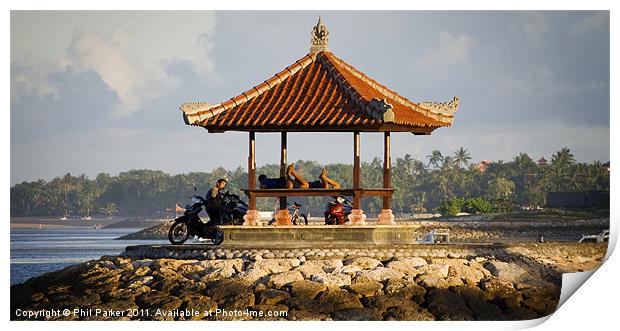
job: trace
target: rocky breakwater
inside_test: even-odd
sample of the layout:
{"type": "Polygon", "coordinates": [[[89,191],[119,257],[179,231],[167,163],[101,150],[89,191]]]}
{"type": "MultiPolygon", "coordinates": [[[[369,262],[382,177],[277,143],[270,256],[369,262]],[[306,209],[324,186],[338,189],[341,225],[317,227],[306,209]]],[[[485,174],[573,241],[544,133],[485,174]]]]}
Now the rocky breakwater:
{"type": "Polygon", "coordinates": [[[442,257],[414,256],[430,252],[429,248],[410,251],[416,254],[371,257],[350,254],[335,256],[308,254],[282,258],[271,258],[271,253],[256,252],[236,258],[195,259],[145,258],[137,256],[107,256],[35,278],[11,287],[11,319],[112,320],[340,320],[514,320],[538,318],[552,313],[556,308],[560,293],[561,273],[592,269],[600,265],[607,245],[593,244],[558,246],[551,244],[522,245],[515,247],[505,247],[504,254],[494,254],[498,251],[477,249],[479,254],[465,255],[468,251],[464,249],[458,254],[446,254],[442,257]],[[34,314],[58,309],[59,315],[34,314]],[[29,318],[24,312],[34,312],[29,318]]]}

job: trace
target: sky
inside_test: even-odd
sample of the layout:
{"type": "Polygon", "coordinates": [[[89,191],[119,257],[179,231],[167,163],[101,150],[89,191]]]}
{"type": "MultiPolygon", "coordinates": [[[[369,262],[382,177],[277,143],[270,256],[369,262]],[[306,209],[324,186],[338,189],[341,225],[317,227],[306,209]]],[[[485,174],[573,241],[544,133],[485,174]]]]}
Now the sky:
{"type": "MultiPolygon", "coordinates": [[[[475,160],[509,160],[522,151],[536,160],[542,156],[548,159],[560,148],[568,146],[579,162],[608,161],[610,156],[610,43],[609,11],[214,11],[112,11],[47,11],[11,11],[11,56],[10,146],[11,184],[60,176],[68,172],[92,177],[101,172],[115,174],[132,169],[158,169],[172,174],[212,170],[221,166],[230,169],[247,166],[247,133],[233,132],[211,134],[202,128],[184,125],[179,105],[188,101],[222,102],[266,80],[309,53],[311,30],[320,15],[330,31],[329,48],[336,56],[412,101],[448,101],[457,95],[461,101],[452,127],[438,129],[429,136],[417,136],[407,133],[392,133],[392,159],[408,154],[425,161],[434,148],[448,156],[463,145],[475,160]]],[[[289,162],[301,159],[323,163],[352,163],[352,133],[292,133],[288,134],[289,162]]],[[[279,135],[258,133],[256,149],[258,165],[279,162],[279,135]]],[[[382,133],[362,133],[362,161],[382,156],[382,133]]]]}

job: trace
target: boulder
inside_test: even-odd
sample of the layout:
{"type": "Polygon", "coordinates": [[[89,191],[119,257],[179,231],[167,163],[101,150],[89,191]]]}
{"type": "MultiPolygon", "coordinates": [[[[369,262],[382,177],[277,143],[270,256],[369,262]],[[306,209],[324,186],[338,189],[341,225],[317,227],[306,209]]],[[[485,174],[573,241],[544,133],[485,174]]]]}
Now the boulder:
{"type": "Polygon", "coordinates": [[[351,292],[363,296],[373,296],[378,294],[382,294],[383,284],[376,281],[367,281],[369,282],[355,283],[350,285],[346,288],[351,292]]]}
{"type": "Polygon", "coordinates": [[[516,308],[520,307],[523,300],[522,296],[513,286],[510,282],[499,278],[491,277],[487,277],[480,282],[480,287],[484,292],[486,299],[496,305],[503,309],[516,308]]]}
{"type": "Polygon", "coordinates": [[[296,281],[303,280],[304,278],[302,274],[298,271],[294,270],[292,271],[288,271],[272,275],[269,276],[268,280],[268,284],[273,286],[277,288],[280,288],[286,285],[296,281]]]}
{"type": "Polygon", "coordinates": [[[371,270],[365,270],[361,272],[354,278],[353,283],[361,283],[371,281],[383,282],[389,279],[398,279],[402,278],[406,275],[399,271],[395,270],[391,268],[382,267],[378,267],[371,270]]]}
{"type": "Polygon", "coordinates": [[[489,261],[484,264],[484,268],[490,271],[492,275],[501,279],[508,281],[512,283],[518,283],[523,282],[529,280],[533,278],[539,278],[533,270],[529,270],[520,266],[515,263],[508,263],[500,261],[492,260],[494,261],[489,261]]]}
{"type": "Polygon", "coordinates": [[[261,269],[270,274],[280,273],[291,270],[291,269],[300,265],[300,261],[297,259],[278,259],[274,258],[272,259],[268,259],[258,260],[254,262],[252,267],[256,269],[261,269]]]}
{"type": "Polygon", "coordinates": [[[267,272],[261,269],[252,268],[236,274],[233,278],[242,282],[250,286],[254,286],[262,282],[267,280],[268,276],[267,272]]]}
{"type": "Polygon", "coordinates": [[[451,289],[463,299],[464,299],[468,307],[473,313],[475,320],[497,320],[501,318],[502,312],[500,308],[488,302],[483,291],[476,286],[469,284],[455,287],[451,289]]]}
{"type": "Polygon", "coordinates": [[[320,293],[316,298],[330,306],[333,306],[335,311],[342,310],[359,308],[363,308],[358,296],[343,289],[334,289],[329,289],[320,293]]]}
{"type": "Polygon", "coordinates": [[[426,289],[423,287],[411,281],[408,281],[404,279],[390,279],[385,283],[384,291],[386,295],[394,295],[401,296],[407,299],[411,299],[420,304],[424,302],[424,296],[426,293],[426,289]]]}
{"type": "Polygon", "coordinates": [[[323,284],[303,279],[305,280],[295,281],[289,284],[290,291],[293,296],[298,297],[310,299],[314,299],[318,293],[327,289],[327,287],[323,284]]]}
{"type": "Polygon", "coordinates": [[[346,260],[342,263],[345,265],[351,265],[360,267],[362,269],[373,269],[380,266],[382,267],[384,265],[378,260],[373,258],[367,257],[361,256],[363,257],[358,257],[346,260]]]}
{"type": "Polygon", "coordinates": [[[259,292],[257,296],[258,302],[261,305],[274,305],[286,299],[290,298],[290,294],[285,291],[273,289],[266,289],[266,290],[259,292]]]}
{"type": "Polygon", "coordinates": [[[382,320],[382,315],[378,311],[374,309],[364,308],[360,308],[356,309],[353,309],[337,311],[331,315],[334,320],[361,321],[375,321],[382,320]]]}
{"type": "Polygon", "coordinates": [[[351,284],[351,276],[344,274],[336,274],[328,273],[320,275],[313,275],[311,278],[312,281],[323,284],[328,285],[343,286],[351,284]]]}
{"type": "Polygon", "coordinates": [[[428,292],[427,299],[428,304],[427,309],[439,320],[450,321],[475,320],[472,311],[467,307],[466,303],[459,295],[444,289],[433,289],[428,292]]]}

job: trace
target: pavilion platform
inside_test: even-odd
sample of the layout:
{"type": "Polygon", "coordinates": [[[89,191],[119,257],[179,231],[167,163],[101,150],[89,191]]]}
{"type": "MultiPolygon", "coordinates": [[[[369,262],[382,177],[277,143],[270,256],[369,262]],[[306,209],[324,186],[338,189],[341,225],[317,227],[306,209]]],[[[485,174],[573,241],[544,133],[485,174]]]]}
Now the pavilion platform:
{"type": "Polygon", "coordinates": [[[417,244],[416,237],[420,235],[416,231],[419,226],[411,225],[378,225],[371,224],[367,225],[295,225],[273,226],[220,226],[224,233],[224,241],[220,246],[225,247],[278,246],[319,247],[328,244],[341,246],[354,245],[388,245],[417,244]]]}

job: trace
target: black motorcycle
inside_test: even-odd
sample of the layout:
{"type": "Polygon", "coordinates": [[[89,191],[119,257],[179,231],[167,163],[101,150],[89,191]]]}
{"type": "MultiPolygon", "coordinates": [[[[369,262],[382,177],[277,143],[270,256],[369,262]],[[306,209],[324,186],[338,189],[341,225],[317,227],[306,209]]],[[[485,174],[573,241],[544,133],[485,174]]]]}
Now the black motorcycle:
{"type": "Polygon", "coordinates": [[[177,218],[169,229],[168,236],[169,241],[176,246],[182,244],[189,238],[195,236],[206,239],[211,239],[215,245],[221,244],[225,238],[223,232],[218,226],[227,224],[234,225],[243,224],[243,216],[246,214],[248,207],[246,203],[242,201],[238,195],[225,192],[222,196],[222,205],[220,209],[220,216],[219,220],[211,220],[204,224],[199,215],[206,203],[205,199],[195,193],[192,197],[192,205],[186,205],[183,215],[177,218]]]}

